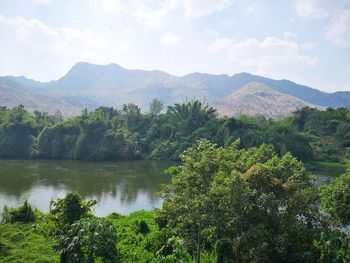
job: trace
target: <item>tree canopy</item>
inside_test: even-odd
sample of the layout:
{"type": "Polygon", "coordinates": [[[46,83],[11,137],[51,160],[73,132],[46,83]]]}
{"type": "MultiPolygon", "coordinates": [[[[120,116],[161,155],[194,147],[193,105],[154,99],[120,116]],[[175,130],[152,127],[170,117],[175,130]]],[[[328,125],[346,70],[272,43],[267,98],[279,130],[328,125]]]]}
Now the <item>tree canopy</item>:
{"type": "Polygon", "coordinates": [[[3,106],[0,110],[0,158],[40,158],[51,159],[102,160],[139,159],[179,159],[179,155],[199,139],[206,138],[213,142],[225,147],[238,138],[242,147],[256,147],[265,143],[273,145],[276,152],[281,155],[290,152],[301,161],[331,161],[335,162],[344,161],[350,138],[349,110],[344,108],[321,111],[316,109],[306,108],[296,111],[293,116],[278,120],[267,119],[261,116],[253,117],[246,116],[230,117],[218,117],[215,110],[205,103],[197,101],[176,104],[163,111],[163,102],[154,99],[150,105],[149,112],[143,113],[136,104],[126,104],[120,109],[115,109],[111,107],[99,107],[93,111],[83,110],[81,115],[67,119],[63,119],[60,113],[52,115],[39,111],[30,114],[21,106],[8,109],[3,106]]]}

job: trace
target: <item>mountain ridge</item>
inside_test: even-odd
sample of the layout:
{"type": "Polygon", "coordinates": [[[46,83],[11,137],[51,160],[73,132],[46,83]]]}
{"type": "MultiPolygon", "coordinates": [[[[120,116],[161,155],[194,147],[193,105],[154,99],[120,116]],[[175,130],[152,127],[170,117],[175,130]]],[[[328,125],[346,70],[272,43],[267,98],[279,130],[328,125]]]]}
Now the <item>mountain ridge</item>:
{"type": "Polygon", "coordinates": [[[319,106],[315,105],[306,102],[290,95],[279,92],[268,87],[263,84],[254,81],[247,84],[227,97],[224,97],[221,101],[214,103],[214,105],[222,115],[232,116],[233,115],[241,115],[241,114],[253,116],[261,116],[277,118],[292,114],[293,111],[306,107],[323,109],[319,106]]]}
{"type": "MultiPolygon", "coordinates": [[[[312,105],[324,107],[350,107],[350,91],[342,91],[329,93],[284,79],[276,80],[243,72],[234,74],[230,76],[226,74],[217,75],[213,74],[196,72],[187,74],[179,77],[160,70],[149,70],[127,69],[117,64],[98,65],[85,62],[78,62],[61,78],[48,82],[41,82],[23,77],[6,76],[0,78],[0,94],[5,92],[4,86],[6,86],[7,98],[11,98],[10,88],[24,89],[33,88],[31,96],[35,97],[37,93],[43,94],[67,101],[72,107],[76,107],[75,102],[69,102],[69,97],[79,98],[79,106],[83,106],[86,99],[86,107],[92,109],[98,105],[119,107],[125,103],[134,103],[140,105],[142,109],[146,109],[150,101],[154,98],[162,99],[168,105],[186,100],[193,99],[205,100],[210,102],[219,101],[252,82],[258,82],[275,91],[292,96],[312,105]]],[[[7,102],[0,98],[0,105],[11,106],[11,101],[7,102]]],[[[40,102],[36,103],[40,110],[40,102]]],[[[20,96],[17,89],[16,96],[20,96]]]]}

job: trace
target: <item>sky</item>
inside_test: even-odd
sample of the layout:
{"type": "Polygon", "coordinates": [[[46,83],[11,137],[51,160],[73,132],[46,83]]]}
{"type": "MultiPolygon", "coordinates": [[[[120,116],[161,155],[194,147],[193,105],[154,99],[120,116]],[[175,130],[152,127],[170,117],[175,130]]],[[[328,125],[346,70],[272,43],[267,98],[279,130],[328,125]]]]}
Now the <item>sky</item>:
{"type": "Polygon", "coordinates": [[[241,72],[247,72],[277,79],[287,79],[325,91],[350,90],[350,0],[165,0],[161,1],[149,0],[0,0],[0,75],[22,75],[40,81],[48,81],[60,78],[77,62],[82,61],[98,64],[116,63],[126,68],[132,69],[161,70],[179,76],[194,72],[231,75],[241,72]]]}

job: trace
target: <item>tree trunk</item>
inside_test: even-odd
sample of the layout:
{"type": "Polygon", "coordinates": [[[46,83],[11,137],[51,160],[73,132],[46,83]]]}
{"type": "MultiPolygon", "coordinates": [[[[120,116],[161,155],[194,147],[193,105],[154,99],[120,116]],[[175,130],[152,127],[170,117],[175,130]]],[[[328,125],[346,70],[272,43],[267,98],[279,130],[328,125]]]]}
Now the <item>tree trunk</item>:
{"type": "Polygon", "coordinates": [[[87,262],[90,263],[94,263],[94,258],[93,253],[90,253],[88,257],[88,258],[87,262]]]}
{"type": "Polygon", "coordinates": [[[198,222],[197,235],[197,246],[196,259],[196,263],[200,263],[200,225],[198,222]]]}
{"type": "Polygon", "coordinates": [[[65,253],[61,253],[60,256],[60,263],[66,263],[67,261],[67,257],[65,253]]]}

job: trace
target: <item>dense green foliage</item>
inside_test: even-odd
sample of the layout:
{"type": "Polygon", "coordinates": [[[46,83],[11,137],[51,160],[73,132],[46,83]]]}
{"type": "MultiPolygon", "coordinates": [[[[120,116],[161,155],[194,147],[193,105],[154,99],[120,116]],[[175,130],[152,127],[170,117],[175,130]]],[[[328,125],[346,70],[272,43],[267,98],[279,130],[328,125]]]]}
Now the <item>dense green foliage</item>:
{"type": "Polygon", "coordinates": [[[0,226],[0,261],[9,262],[16,262],[15,257],[19,256],[33,262],[48,262],[57,261],[57,254],[60,255],[60,262],[306,262],[350,262],[350,234],[344,230],[349,223],[349,173],[333,180],[328,184],[320,186],[313,184],[313,178],[307,172],[301,162],[288,153],[281,156],[275,153],[272,145],[263,144],[259,147],[241,148],[238,140],[225,147],[221,147],[204,139],[196,143],[181,154],[181,165],[170,167],[167,171],[172,174],[172,182],[163,188],[162,195],[164,199],[163,207],[155,211],[139,211],[126,216],[113,213],[105,218],[98,218],[92,214],[91,209],[95,201],[85,201],[76,193],[70,193],[64,198],[51,203],[51,212],[46,215],[37,215],[35,223],[6,223],[0,226]],[[39,255],[38,247],[48,252],[44,255],[39,255]]]}
{"type": "Polygon", "coordinates": [[[26,223],[35,221],[35,214],[30,204],[26,201],[20,207],[16,208],[10,208],[6,206],[4,206],[3,211],[1,216],[2,216],[1,222],[6,223],[24,222],[26,223]]]}
{"type": "Polygon", "coordinates": [[[322,192],[322,204],[325,210],[330,213],[333,217],[338,219],[342,223],[340,224],[349,225],[350,223],[350,173],[341,175],[341,176],[332,180],[327,186],[325,186],[322,192]]]}
{"type": "Polygon", "coordinates": [[[141,113],[140,108],[133,104],[124,105],[121,110],[103,107],[91,112],[84,110],[80,116],[64,120],[59,112],[53,116],[37,111],[30,115],[21,105],[10,109],[0,108],[0,157],[11,158],[30,158],[106,160],[149,158],[180,159],[182,163],[167,170],[173,176],[171,184],[164,187],[162,194],[164,201],[163,207],[155,212],[140,211],[127,216],[112,214],[104,219],[92,215],[91,209],[95,201],[85,201],[76,193],[70,193],[64,198],[51,203],[51,212],[46,215],[37,215],[26,201],[20,208],[4,208],[3,223],[0,227],[0,262],[22,262],[56,262],[59,254],[60,262],[190,262],[350,262],[350,236],[344,229],[350,222],[349,206],[350,198],[350,174],[344,175],[323,186],[316,186],[300,161],[328,161],[332,162],[343,161],[349,156],[350,134],[349,109],[342,109],[321,111],[307,108],[295,112],[293,116],[280,120],[243,116],[239,118],[217,117],[214,109],[197,101],[171,106],[162,114],[163,102],[155,100],[151,103],[149,113],[141,113]],[[47,252],[41,256],[41,250],[47,252]]]}
{"type": "MultiPolygon", "coordinates": [[[[312,229],[317,229],[315,217],[318,225],[322,224],[322,217],[318,216],[317,198],[312,198],[311,178],[307,174],[302,164],[289,154],[279,157],[274,152],[272,147],[268,145],[263,145],[258,148],[238,149],[239,140],[226,148],[218,147],[203,139],[196,145],[183,153],[181,166],[170,170],[173,175],[172,184],[168,185],[163,194],[164,202],[161,214],[166,218],[168,226],[176,230],[177,235],[184,237],[188,244],[197,254],[197,259],[202,248],[212,248],[216,245],[221,252],[230,242],[236,262],[286,262],[301,261],[304,255],[311,252],[311,248],[300,242],[294,242],[298,239],[312,242],[312,229]]],[[[227,253],[233,254],[226,248],[227,253]]]]}
{"type": "Polygon", "coordinates": [[[295,113],[292,122],[298,130],[303,132],[309,135],[310,144],[313,148],[316,159],[318,160],[339,161],[339,156],[344,156],[346,148],[350,146],[350,120],[349,109],[342,108],[336,109],[328,108],[325,112],[310,108],[303,108],[295,113]]]}
{"type": "Polygon", "coordinates": [[[264,143],[272,144],[278,153],[283,154],[290,152],[300,160],[305,161],[329,161],[336,162],[343,161],[346,148],[350,146],[350,133],[349,110],[342,108],[336,110],[330,109],[323,111],[307,108],[295,112],[293,116],[280,120],[267,119],[263,117],[254,117],[242,116],[237,118],[229,117],[218,117],[214,109],[203,103],[197,101],[169,106],[163,114],[163,103],[158,100],[153,100],[148,113],[142,113],[137,105],[131,104],[126,104],[119,110],[106,107],[102,107],[90,112],[83,110],[81,115],[64,120],[58,111],[54,116],[37,110],[31,115],[21,106],[10,109],[0,107],[0,157],[7,158],[79,159],[90,160],[147,159],[178,159],[180,153],[193,144],[197,139],[206,138],[222,146],[227,146],[233,141],[239,138],[242,147],[252,147],[259,146],[264,143]]]}
{"type": "Polygon", "coordinates": [[[53,239],[41,233],[29,223],[16,223],[14,224],[0,224],[0,262],[13,263],[26,263],[30,262],[37,263],[41,263],[58,262],[58,254],[53,249],[55,242],[53,239]]]}
{"type": "Polygon", "coordinates": [[[64,199],[60,199],[55,202],[52,202],[53,207],[51,214],[52,218],[45,222],[45,224],[49,224],[52,220],[54,224],[52,228],[48,233],[52,235],[57,240],[58,244],[55,249],[60,252],[60,263],[83,262],[93,263],[97,257],[104,260],[115,261],[117,257],[115,229],[107,220],[93,216],[90,212],[92,206],[96,204],[96,201],[92,200],[84,202],[79,194],[71,191],[64,199]]]}

